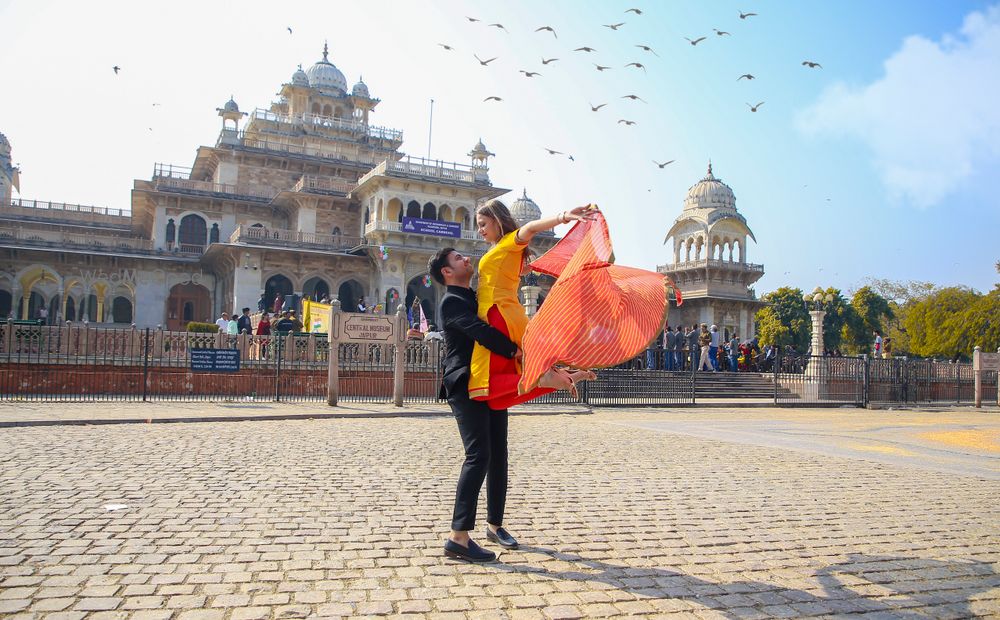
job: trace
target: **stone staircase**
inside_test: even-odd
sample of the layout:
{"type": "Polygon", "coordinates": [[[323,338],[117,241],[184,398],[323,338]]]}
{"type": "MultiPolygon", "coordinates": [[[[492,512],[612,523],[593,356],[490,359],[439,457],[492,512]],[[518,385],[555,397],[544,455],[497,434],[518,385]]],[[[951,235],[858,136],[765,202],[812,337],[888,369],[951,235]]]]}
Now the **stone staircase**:
{"type": "MultiPolygon", "coordinates": [[[[749,372],[719,372],[697,372],[695,379],[695,397],[697,402],[703,399],[719,398],[730,399],[773,399],[775,394],[773,380],[773,375],[749,372]]],[[[779,387],[778,393],[780,399],[797,398],[794,393],[783,387],[779,387]]]]}

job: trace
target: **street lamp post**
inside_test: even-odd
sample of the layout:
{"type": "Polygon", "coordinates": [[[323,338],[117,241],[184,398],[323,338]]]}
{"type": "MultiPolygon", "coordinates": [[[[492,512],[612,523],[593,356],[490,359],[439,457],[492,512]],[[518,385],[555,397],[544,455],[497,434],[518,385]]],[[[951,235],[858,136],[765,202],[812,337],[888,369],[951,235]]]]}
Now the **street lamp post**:
{"type": "Polygon", "coordinates": [[[819,359],[810,359],[807,364],[806,371],[807,376],[818,377],[821,373],[821,369],[824,351],[823,322],[826,312],[824,308],[834,300],[833,295],[828,293],[824,294],[823,290],[817,286],[812,293],[804,293],[803,301],[812,319],[812,327],[810,351],[813,357],[819,357],[819,359]]]}

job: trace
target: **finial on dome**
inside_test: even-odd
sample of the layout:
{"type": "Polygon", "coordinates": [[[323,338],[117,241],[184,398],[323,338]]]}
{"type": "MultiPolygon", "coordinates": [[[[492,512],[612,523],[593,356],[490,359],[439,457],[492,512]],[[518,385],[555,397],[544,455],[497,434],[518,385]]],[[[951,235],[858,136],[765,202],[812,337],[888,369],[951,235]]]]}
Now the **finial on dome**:
{"type": "Polygon", "coordinates": [[[324,62],[328,62],[328,48],[327,41],[324,42],[323,55],[323,60],[324,62]]]}
{"type": "Polygon", "coordinates": [[[526,193],[526,188],[523,188],[522,193],[522,197],[526,199],[527,198],[526,193]]]}
{"type": "Polygon", "coordinates": [[[300,62],[298,65],[298,70],[302,71],[302,65],[300,62]]]}
{"type": "Polygon", "coordinates": [[[708,164],[708,169],[707,174],[710,176],[712,176],[713,172],[712,167],[712,163],[710,158],[708,164]]]}

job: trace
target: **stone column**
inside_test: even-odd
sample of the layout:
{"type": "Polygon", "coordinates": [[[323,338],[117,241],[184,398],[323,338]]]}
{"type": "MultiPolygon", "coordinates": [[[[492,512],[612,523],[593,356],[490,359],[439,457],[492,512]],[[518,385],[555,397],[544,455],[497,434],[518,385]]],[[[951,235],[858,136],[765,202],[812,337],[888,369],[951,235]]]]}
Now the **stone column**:
{"type": "Polygon", "coordinates": [[[823,322],[826,312],[822,310],[813,310],[809,312],[812,319],[811,354],[814,358],[808,360],[806,368],[806,376],[811,377],[818,377],[822,375],[822,367],[825,360],[822,356],[824,351],[823,344],[823,322]]]}
{"type": "Polygon", "coordinates": [[[533,285],[522,286],[520,289],[524,299],[524,306],[527,316],[530,317],[536,313],[538,308],[538,299],[541,289],[539,286],[533,285]]]}

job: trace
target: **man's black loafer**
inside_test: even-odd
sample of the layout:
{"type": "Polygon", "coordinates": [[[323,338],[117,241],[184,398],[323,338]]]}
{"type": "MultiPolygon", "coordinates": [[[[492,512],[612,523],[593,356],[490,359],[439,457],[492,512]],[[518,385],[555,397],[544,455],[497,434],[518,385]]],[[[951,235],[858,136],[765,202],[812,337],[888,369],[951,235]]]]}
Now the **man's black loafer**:
{"type": "Polygon", "coordinates": [[[518,549],[518,542],[502,527],[498,528],[496,532],[493,532],[487,525],[486,532],[487,539],[498,544],[505,549],[518,549]]]}
{"type": "Polygon", "coordinates": [[[445,542],[444,553],[447,557],[472,562],[490,562],[496,560],[496,554],[491,551],[486,550],[477,545],[474,541],[470,540],[468,547],[465,547],[449,539],[445,542]]]}

